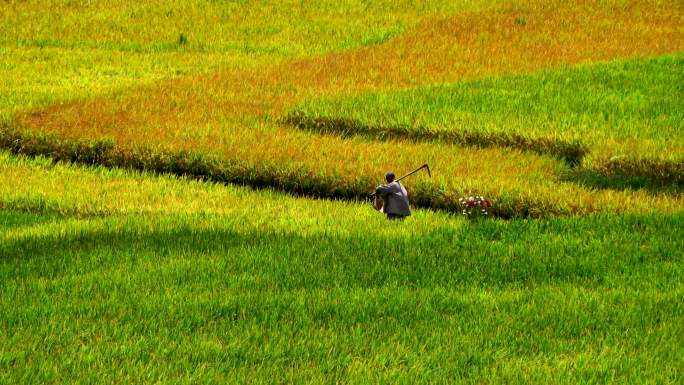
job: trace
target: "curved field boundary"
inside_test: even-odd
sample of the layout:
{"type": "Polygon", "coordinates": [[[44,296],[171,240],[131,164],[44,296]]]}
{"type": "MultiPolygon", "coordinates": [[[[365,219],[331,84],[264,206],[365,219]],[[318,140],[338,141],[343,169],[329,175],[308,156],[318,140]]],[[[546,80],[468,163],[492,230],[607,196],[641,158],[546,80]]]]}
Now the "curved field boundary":
{"type": "Polygon", "coordinates": [[[684,161],[623,156],[603,159],[597,159],[593,161],[591,166],[587,167],[587,171],[604,178],[621,178],[626,179],[631,178],[635,179],[634,183],[642,183],[641,179],[665,186],[670,185],[678,189],[684,188],[684,161]]]}
{"type": "MultiPolygon", "coordinates": [[[[317,173],[304,167],[283,166],[277,163],[241,161],[199,151],[175,150],[161,147],[155,148],[144,146],[129,147],[118,145],[111,139],[65,139],[53,134],[22,132],[4,124],[0,129],[0,146],[15,154],[49,156],[55,161],[66,161],[89,165],[98,165],[192,177],[213,182],[241,184],[257,188],[273,188],[296,195],[319,198],[358,200],[367,200],[375,185],[375,181],[371,175],[356,175],[352,180],[339,175],[317,173]]],[[[536,218],[559,215],[575,215],[583,213],[606,211],[599,204],[586,207],[554,201],[534,193],[502,191],[488,196],[493,203],[491,215],[502,218],[536,218]]],[[[411,204],[417,207],[436,209],[459,214],[464,209],[459,200],[461,193],[430,182],[425,182],[411,186],[411,204]]],[[[679,198],[671,198],[658,204],[670,207],[666,211],[679,211],[682,206],[679,198]]],[[[647,199],[658,199],[653,196],[647,199]]]]}
{"type": "Polygon", "coordinates": [[[579,165],[589,150],[588,146],[577,142],[572,142],[554,138],[534,138],[514,133],[492,132],[485,132],[474,130],[432,130],[426,127],[420,127],[368,125],[352,118],[310,116],[297,112],[288,114],[281,122],[297,128],[323,134],[332,134],[347,137],[358,135],[366,136],[374,139],[385,140],[401,139],[416,141],[439,141],[443,143],[482,147],[506,147],[526,151],[530,151],[542,155],[551,155],[561,158],[573,166],[579,165]]]}
{"type": "MultiPolygon", "coordinates": [[[[62,139],[53,134],[46,134],[21,132],[6,126],[0,126],[0,146],[7,149],[12,153],[30,156],[47,156],[56,161],[65,161],[88,165],[97,165],[191,177],[214,182],[240,184],[258,188],[273,188],[293,194],[316,198],[367,200],[375,185],[371,177],[363,177],[341,183],[339,177],[318,175],[301,168],[289,168],[276,164],[270,165],[263,163],[257,165],[205,154],[198,151],[173,150],[141,146],[130,148],[118,146],[110,139],[95,140],[87,139],[62,139]]],[[[418,188],[412,191],[412,204],[418,207],[438,209],[450,212],[460,212],[463,208],[456,199],[449,199],[443,190],[418,188]]],[[[501,203],[491,210],[494,216],[505,218],[536,216],[526,209],[523,202],[512,202],[508,205],[501,203]]],[[[568,212],[548,212],[547,214],[572,214],[568,212]]]]}
{"type": "Polygon", "coordinates": [[[159,139],[168,139],[169,131],[187,125],[213,125],[228,118],[280,116],[301,101],[313,95],[334,96],[479,78],[484,76],[525,73],[547,68],[619,58],[673,53],[684,49],[684,6],[644,1],[630,1],[623,4],[569,4],[565,2],[544,2],[429,18],[385,43],[326,55],[299,59],[255,69],[230,69],[208,76],[196,76],[160,82],[157,87],[138,88],[118,98],[103,98],[56,105],[18,116],[21,125],[31,129],[56,131],[76,136],[96,132],[112,136],[134,131],[135,137],[130,141],[158,143],[159,139]],[[158,126],[162,131],[145,135],[158,126]]]}
{"type": "MultiPolygon", "coordinates": [[[[539,154],[556,156],[566,161],[572,167],[582,166],[582,160],[590,151],[590,146],[576,141],[571,142],[549,137],[530,137],[515,133],[485,132],[474,130],[434,130],[424,127],[415,127],[384,125],[368,125],[351,118],[310,116],[300,112],[291,112],[282,119],[282,123],[316,133],[338,135],[342,137],[363,136],[379,140],[391,140],[400,139],[429,142],[436,141],[451,144],[481,147],[507,147],[539,154]]],[[[585,182],[589,182],[588,173],[594,178],[593,185],[600,186],[600,181],[594,179],[608,178],[637,179],[631,184],[638,184],[640,179],[665,186],[672,185],[678,188],[684,187],[684,162],[673,160],[623,156],[603,159],[595,159],[587,169],[578,169],[576,173],[571,173],[568,180],[581,179],[585,182]]]]}
{"type": "Polygon", "coordinates": [[[559,183],[557,161],[514,151],[461,149],[405,143],[397,143],[402,159],[390,154],[387,143],[362,144],[326,138],[272,125],[274,117],[280,117],[299,102],[313,96],[333,96],[502,74],[516,73],[614,58],[679,52],[684,46],[683,7],[639,1],[616,4],[570,4],[559,2],[522,5],[430,18],[383,44],[256,68],[229,68],[210,76],[185,77],[131,90],[125,93],[55,105],[16,116],[12,127],[22,132],[5,131],[0,144],[16,152],[44,154],[57,159],[183,174],[214,180],[273,187],[302,195],[362,199],[374,186],[373,179],[388,167],[409,169],[418,158],[431,157],[441,163],[443,172],[435,179],[412,184],[412,197],[415,205],[458,211],[457,201],[461,194],[474,192],[495,200],[497,216],[581,215],[591,212],[654,211],[676,211],[683,207],[680,200],[643,193],[598,192],[570,183],[559,183]],[[527,164],[521,159],[530,159],[534,164],[527,164]]]}
{"type": "Polygon", "coordinates": [[[682,97],[684,57],[680,54],[596,63],[563,69],[510,76],[500,76],[442,84],[338,97],[314,97],[297,105],[281,119],[281,123],[315,133],[338,135],[342,137],[364,136],[379,140],[397,139],[483,147],[506,147],[543,155],[547,154],[563,159],[572,166],[581,165],[596,176],[634,179],[634,187],[643,185],[645,181],[653,185],[680,185],[684,184],[683,132],[682,97]]]}

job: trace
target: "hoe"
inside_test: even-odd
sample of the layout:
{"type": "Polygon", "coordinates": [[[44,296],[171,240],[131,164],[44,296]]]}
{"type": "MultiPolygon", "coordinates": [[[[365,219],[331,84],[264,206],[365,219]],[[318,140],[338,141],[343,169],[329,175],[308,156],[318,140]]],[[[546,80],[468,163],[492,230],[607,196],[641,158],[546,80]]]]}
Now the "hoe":
{"type": "Polygon", "coordinates": [[[431,171],[429,166],[428,163],[424,163],[424,164],[412,171],[404,175],[396,180],[397,182],[402,180],[407,177],[421,170],[422,169],[426,169],[429,176],[430,178],[431,176],[431,171]]]}

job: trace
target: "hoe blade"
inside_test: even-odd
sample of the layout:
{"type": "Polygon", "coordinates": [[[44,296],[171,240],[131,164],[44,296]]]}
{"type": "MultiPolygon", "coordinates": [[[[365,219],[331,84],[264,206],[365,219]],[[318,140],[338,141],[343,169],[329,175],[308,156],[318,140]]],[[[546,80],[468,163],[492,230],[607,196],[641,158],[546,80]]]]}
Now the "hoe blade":
{"type": "Polygon", "coordinates": [[[431,171],[429,166],[428,163],[426,163],[422,166],[425,167],[429,176],[430,178],[431,176],[431,171]]]}

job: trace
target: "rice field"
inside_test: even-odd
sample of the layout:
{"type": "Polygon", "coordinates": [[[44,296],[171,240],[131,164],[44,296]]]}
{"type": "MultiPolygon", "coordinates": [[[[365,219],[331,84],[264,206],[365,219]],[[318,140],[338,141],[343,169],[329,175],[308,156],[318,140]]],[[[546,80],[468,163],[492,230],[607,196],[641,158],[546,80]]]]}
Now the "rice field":
{"type": "Polygon", "coordinates": [[[389,225],[362,204],[295,198],[279,193],[101,168],[88,168],[4,155],[1,177],[26,180],[19,192],[1,184],[0,295],[0,381],[7,383],[83,382],[132,383],[298,383],[417,383],[478,383],[482,381],[586,383],[647,382],[678,383],[680,377],[684,287],[682,283],[682,215],[608,216],[543,220],[486,221],[474,223],[438,212],[418,211],[411,221],[389,225]]]}
{"type": "MultiPolygon", "coordinates": [[[[269,186],[314,196],[363,198],[374,187],[377,176],[392,168],[402,172],[428,160],[441,170],[433,181],[413,180],[414,205],[459,211],[458,198],[465,194],[484,194],[496,202],[497,214],[504,217],[581,214],[593,212],[615,212],[678,211],[682,206],[679,194],[656,194],[633,190],[632,186],[645,187],[644,180],[623,180],[620,169],[645,169],[651,165],[618,163],[617,171],[574,178],[564,163],[548,157],[529,156],[497,147],[484,150],[447,145],[349,140],[300,132],[279,123],[299,99],[406,85],[405,80],[431,82],[510,72],[512,67],[520,71],[606,59],[611,51],[616,58],[625,55],[655,55],[677,50],[683,34],[677,5],[638,2],[628,5],[611,4],[578,7],[540,5],[466,10],[451,16],[414,23],[411,29],[385,43],[251,68],[230,67],[224,71],[160,82],[131,91],[74,101],[17,114],[9,123],[4,142],[21,140],[24,153],[59,153],[60,143],[31,148],[35,134],[52,133],[63,140],[110,140],[118,153],[125,153],[139,164],[155,163],[147,153],[157,154],[152,158],[169,158],[166,154],[200,153],[218,160],[218,180],[269,186]],[[517,35],[515,39],[498,30],[496,39],[479,42],[470,38],[492,32],[491,26],[513,22],[524,14],[531,23],[506,30],[517,35]],[[559,25],[568,33],[549,33],[554,17],[566,20],[559,25]],[[622,34],[615,34],[607,23],[627,23],[622,34]],[[471,63],[465,67],[435,68],[436,63],[471,63]],[[584,28],[590,19],[595,21],[585,34],[572,34],[573,29],[584,28]],[[536,48],[548,50],[546,60],[538,62],[536,48]],[[445,57],[426,55],[419,47],[429,47],[445,57]],[[594,46],[608,38],[613,51],[594,46]],[[583,18],[565,19],[568,12],[578,12],[583,18]],[[389,66],[384,71],[371,67],[384,62],[389,66]],[[407,69],[426,72],[408,73],[396,65],[405,65],[407,69]],[[398,63],[394,55],[409,49],[398,63]],[[441,49],[445,44],[465,49],[441,49]],[[584,56],[566,56],[569,50],[584,56]],[[419,60],[409,55],[420,55],[428,60],[419,60]],[[17,132],[29,133],[23,140],[17,132]],[[393,78],[403,73],[408,79],[393,78]],[[487,61],[494,54],[498,61],[487,61]]],[[[666,170],[676,178],[681,172],[681,161],[666,170]]],[[[105,159],[109,163],[124,167],[131,163],[105,159]]],[[[177,167],[165,163],[157,168],[166,171],[177,167]]],[[[200,170],[200,177],[217,174],[200,170]]]]}
{"type": "Polygon", "coordinates": [[[369,94],[348,98],[319,98],[306,101],[291,111],[284,121],[303,129],[349,136],[365,134],[371,137],[436,141],[464,145],[473,144],[483,147],[505,146],[560,157],[583,167],[582,171],[589,171],[600,175],[610,171],[610,163],[642,162],[644,166],[623,171],[625,177],[640,177],[667,184],[684,185],[684,76],[684,63],[681,55],[588,65],[562,71],[547,71],[530,75],[490,78],[437,86],[369,94]]]}
{"type": "Polygon", "coordinates": [[[35,0],[5,2],[0,9],[0,270],[0,384],[99,383],[248,384],[451,384],[514,383],[681,384],[684,365],[684,295],[683,106],[684,4],[655,1],[550,2],[450,1],[261,1],[88,2],[35,0]],[[417,174],[406,181],[414,214],[402,222],[389,222],[371,207],[368,197],[389,168],[400,174],[428,161],[434,176],[417,174]],[[481,193],[493,202],[492,217],[473,221],[462,216],[459,197],[481,193]]]}
{"type": "Polygon", "coordinates": [[[415,136],[472,130],[476,133],[517,134],[554,140],[577,141],[590,148],[590,153],[600,153],[612,156],[628,154],[632,156],[669,158],[682,157],[684,141],[684,80],[681,75],[684,71],[684,55],[675,55],[646,59],[616,61],[524,75],[489,78],[436,86],[358,95],[350,98],[316,98],[302,103],[291,112],[305,117],[334,120],[351,119],[360,125],[404,131],[417,131],[415,136]]]}

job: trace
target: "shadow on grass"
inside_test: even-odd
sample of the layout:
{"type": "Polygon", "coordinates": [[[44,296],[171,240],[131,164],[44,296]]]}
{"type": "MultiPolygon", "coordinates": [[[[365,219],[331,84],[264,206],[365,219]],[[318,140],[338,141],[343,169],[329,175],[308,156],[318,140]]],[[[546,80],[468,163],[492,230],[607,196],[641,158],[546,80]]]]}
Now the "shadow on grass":
{"type": "Polygon", "coordinates": [[[361,136],[375,140],[408,140],[416,142],[431,142],[435,141],[447,144],[480,147],[478,148],[500,147],[509,148],[544,155],[549,155],[559,158],[571,167],[579,166],[589,150],[587,146],[581,143],[568,141],[556,138],[530,137],[514,133],[496,132],[487,132],[469,129],[449,130],[435,130],[424,127],[392,126],[378,126],[368,125],[351,118],[309,116],[299,112],[291,112],[281,120],[282,124],[289,125],[298,129],[314,132],[319,134],[336,135],[343,137],[361,136]]]}
{"type": "Polygon", "coordinates": [[[409,140],[419,142],[428,142],[435,141],[447,144],[480,147],[502,147],[535,153],[541,155],[551,155],[564,161],[569,167],[568,175],[563,178],[591,188],[625,190],[644,190],[654,194],[662,194],[679,195],[684,187],[684,162],[668,160],[626,157],[616,157],[600,161],[597,170],[589,170],[582,167],[583,160],[590,150],[588,146],[579,142],[571,142],[555,138],[533,137],[513,133],[487,132],[466,129],[450,131],[437,131],[426,128],[402,126],[378,126],[368,125],[351,118],[309,116],[300,112],[292,112],[280,121],[295,128],[325,135],[335,135],[345,138],[356,136],[366,137],[372,140],[409,140]]]}
{"type": "Polygon", "coordinates": [[[25,227],[30,227],[30,226],[63,220],[64,218],[58,215],[49,213],[38,215],[24,212],[12,211],[4,211],[0,208],[0,231],[25,227]]]}
{"type": "MultiPolygon", "coordinates": [[[[20,131],[8,125],[0,124],[0,148],[7,148],[11,153],[29,156],[48,156],[55,162],[64,161],[87,165],[98,165],[151,172],[161,174],[165,173],[221,183],[245,185],[255,188],[270,188],[305,197],[362,201],[368,200],[370,191],[376,187],[372,175],[360,175],[348,177],[332,174],[322,174],[300,166],[285,167],[277,162],[251,162],[238,159],[228,159],[217,154],[165,148],[153,148],[142,146],[120,146],[110,139],[75,139],[63,138],[55,133],[44,133],[20,131]]],[[[496,202],[489,215],[502,219],[521,218],[535,218],[556,215],[573,215],[572,209],[548,200],[544,202],[544,210],[537,209],[537,204],[522,196],[513,194],[501,194],[491,197],[496,202]]],[[[411,198],[413,207],[436,209],[452,213],[460,213],[464,208],[459,199],[463,192],[448,191],[443,187],[427,182],[413,187],[411,198]]],[[[641,163],[633,164],[628,167],[642,167],[641,163]]]]}
{"type": "MultiPolygon", "coordinates": [[[[194,151],[138,146],[131,147],[118,145],[113,140],[105,138],[95,140],[86,138],[76,139],[62,138],[58,134],[21,131],[9,125],[0,123],[0,148],[6,148],[12,153],[33,157],[38,156],[50,157],[54,162],[63,161],[86,165],[99,165],[161,174],[165,173],[221,183],[245,185],[255,188],[272,188],[297,196],[332,199],[367,201],[376,184],[372,175],[358,175],[352,178],[345,178],[339,175],[318,173],[304,167],[285,167],[277,162],[250,162],[237,159],[227,159],[219,155],[194,151]]],[[[436,209],[459,214],[463,208],[458,197],[432,185],[414,190],[412,204],[416,207],[436,209]]],[[[563,211],[564,207],[551,207],[544,212],[534,213],[527,209],[528,203],[521,197],[510,196],[503,199],[491,210],[490,214],[503,219],[558,214],[571,214],[563,211]]]]}
{"type": "Polygon", "coordinates": [[[594,170],[579,167],[571,170],[561,177],[561,180],[576,183],[588,188],[599,189],[607,189],[619,191],[627,190],[638,191],[643,191],[655,196],[660,195],[668,195],[676,197],[680,197],[684,191],[684,185],[680,182],[669,182],[665,180],[655,180],[640,176],[628,175],[620,174],[606,175],[594,170]]]}
{"type": "Polygon", "coordinates": [[[226,278],[248,276],[245,289],[287,289],[329,287],[378,287],[395,285],[416,287],[525,286],[553,282],[568,282],[592,285],[601,284],[608,276],[639,268],[650,262],[675,261],[679,256],[684,216],[656,216],[594,217],[544,221],[490,221],[468,224],[458,229],[440,229],[417,236],[381,236],[372,234],[303,236],[245,229],[237,231],[238,225],[216,216],[201,218],[146,218],[120,217],[72,220],[61,223],[59,231],[36,232],[0,243],[0,263],[6,279],[19,278],[23,275],[52,277],[84,271],[95,271],[125,263],[138,266],[141,261],[154,265],[177,262],[185,266],[190,259],[193,266],[226,278]]]}

